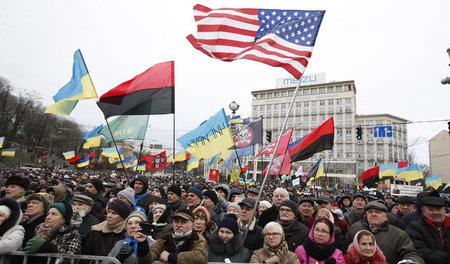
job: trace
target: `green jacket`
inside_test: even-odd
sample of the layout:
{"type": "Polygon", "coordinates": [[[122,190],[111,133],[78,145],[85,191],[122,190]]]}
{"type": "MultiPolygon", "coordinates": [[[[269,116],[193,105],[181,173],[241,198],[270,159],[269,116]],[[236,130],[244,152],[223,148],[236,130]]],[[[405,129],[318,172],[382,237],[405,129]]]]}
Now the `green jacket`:
{"type": "Polygon", "coordinates": [[[370,227],[366,215],[362,220],[354,223],[349,229],[346,235],[346,239],[349,244],[352,242],[356,233],[361,230],[368,230],[374,235],[377,244],[385,256],[388,263],[397,263],[402,260],[407,259],[414,261],[420,264],[424,264],[424,261],[421,255],[415,248],[412,241],[406,232],[392,225],[387,221],[380,226],[381,227],[373,231],[370,227]]]}

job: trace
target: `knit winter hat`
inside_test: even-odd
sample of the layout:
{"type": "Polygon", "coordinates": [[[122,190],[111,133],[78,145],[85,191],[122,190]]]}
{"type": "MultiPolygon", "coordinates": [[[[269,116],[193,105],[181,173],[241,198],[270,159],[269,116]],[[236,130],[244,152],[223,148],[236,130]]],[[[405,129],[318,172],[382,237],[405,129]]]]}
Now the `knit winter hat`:
{"type": "Polygon", "coordinates": [[[94,187],[97,191],[99,193],[103,192],[104,188],[102,181],[98,179],[92,179],[90,182],[94,187]]]}
{"type": "Polygon", "coordinates": [[[133,217],[137,217],[141,218],[143,222],[146,222],[147,221],[147,217],[144,212],[140,211],[133,211],[133,213],[132,211],[128,217],[127,217],[126,221],[127,223],[129,219],[133,217]]]}
{"type": "Polygon", "coordinates": [[[6,206],[4,205],[0,205],[0,213],[4,214],[7,220],[9,218],[11,214],[11,210],[6,206]]]}
{"type": "Polygon", "coordinates": [[[58,210],[63,216],[65,220],[65,223],[69,224],[72,217],[73,211],[71,205],[64,201],[65,202],[54,203],[50,205],[48,210],[51,210],[49,209],[54,208],[58,210]]]}
{"type": "Polygon", "coordinates": [[[222,219],[219,224],[218,229],[222,228],[220,227],[225,227],[231,230],[235,236],[238,232],[238,225],[236,215],[232,214],[226,214],[222,219]]]}
{"type": "Polygon", "coordinates": [[[190,187],[187,192],[188,193],[192,193],[196,195],[201,199],[203,199],[203,194],[201,190],[195,187],[190,187]]]}
{"type": "Polygon", "coordinates": [[[109,203],[107,207],[112,210],[119,214],[119,216],[123,218],[123,219],[127,219],[127,218],[132,211],[131,205],[127,202],[120,199],[115,199],[109,203]]]}
{"type": "Polygon", "coordinates": [[[287,200],[283,201],[280,205],[280,209],[283,206],[289,207],[292,211],[292,212],[296,213],[298,209],[298,206],[294,201],[290,200],[287,200]]]}
{"type": "Polygon", "coordinates": [[[237,212],[240,212],[240,207],[237,202],[232,202],[231,204],[230,202],[227,208],[227,209],[231,207],[235,208],[239,211],[237,212]]]}
{"type": "Polygon", "coordinates": [[[167,192],[169,192],[169,191],[174,193],[179,197],[183,196],[182,195],[181,188],[179,185],[173,185],[169,187],[168,186],[167,192]]]}
{"type": "Polygon", "coordinates": [[[208,190],[203,193],[203,196],[205,196],[212,200],[213,203],[216,204],[218,203],[218,198],[216,192],[212,190],[208,190]]]}
{"type": "Polygon", "coordinates": [[[155,210],[158,209],[162,209],[164,212],[166,209],[166,205],[162,204],[158,204],[156,205],[152,208],[152,212],[153,214],[155,210]]]}
{"type": "Polygon", "coordinates": [[[259,205],[262,205],[266,206],[267,210],[269,208],[271,208],[272,204],[265,200],[263,200],[259,202],[259,205]]]}
{"type": "Polygon", "coordinates": [[[197,212],[198,211],[202,211],[205,216],[206,220],[206,226],[210,221],[210,215],[208,211],[205,207],[201,206],[197,206],[193,211],[194,218],[195,220],[195,216],[197,212]]]}
{"type": "Polygon", "coordinates": [[[135,193],[134,189],[128,187],[118,192],[117,195],[121,195],[122,196],[131,204],[135,203],[134,202],[135,193]]]}
{"type": "Polygon", "coordinates": [[[166,193],[163,187],[161,186],[157,186],[159,187],[156,187],[159,191],[162,197],[162,198],[166,198],[166,193]]]}

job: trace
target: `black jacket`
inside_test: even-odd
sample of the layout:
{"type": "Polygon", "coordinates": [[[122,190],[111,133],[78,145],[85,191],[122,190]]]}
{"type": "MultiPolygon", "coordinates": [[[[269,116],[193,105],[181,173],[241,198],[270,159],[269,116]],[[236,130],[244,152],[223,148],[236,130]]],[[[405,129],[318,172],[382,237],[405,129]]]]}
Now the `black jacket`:
{"type": "Polygon", "coordinates": [[[81,239],[82,245],[86,242],[87,238],[91,232],[91,228],[92,226],[100,223],[100,221],[90,213],[88,213],[81,219],[83,220],[81,224],[78,228],[78,230],[81,236],[81,239]]]}
{"type": "Polygon", "coordinates": [[[277,221],[279,214],[279,213],[278,209],[274,206],[273,206],[269,208],[263,211],[263,212],[259,218],[257,223],[260,227],[264,228],[266,224],[272,221],[277,221]]]}
{"type": "Polygon", "coordinates": [[[296,219],[295,219],[290,223],[289,224],[279,223],[282,225],[285,235],[285,240],[288,246],[289,251],[294,252],[295,250],[298,246],[303,244],[308,235],[310,230],[307,226],[300,222],[296,219]]]}
{"type": "Polygon", "coordinates": [[[24,248],[27,241],[33,237],[35,236],[35,230],[37,226],[45,221],[46,215],[45,213],[30,221],[23,222],[20,224],[24,227],[25,231],[24,237],[22,245],[23,249],[24,248]]]}
{"type": "Polygon", "coordinates": [[[414,246],[423,256],[425,263],[450,263],[450,219],[448,218],[445,219],[443,230],[441,235],[433,224],[428,219],[420,218],[420,219],[413,221],[409,223],[405,230],[409,235],[414,244],[414,246]]]}
{"type": "MultiPolygon", "coordinates": [[[[264,243],[264,239],[263,228],[261,227],[256,224],[256,219],[254,219],[250,225],[248,229],[248,231],[244,241],[244,247],[250,250],[251,254],[255,250],[262,248],[264,243]]],[[[240,220],[238,220],[239,228],[240,233],[243,234],[244,231],[240,224],[240,220]]]]}
{"type": "Polygon", "coordinates": [[[243,247],[243,239],[242,235],[238,232],[227,244],[224,244],[222,240],[218,236],[218,230],[216,229],[212,234],[210,240],[208,251],[208,262],[224,262],[228,258],[233,264],[234,262],[241,263],[248,263],[251,257],[250,252],[247,248],[243,247]]]}

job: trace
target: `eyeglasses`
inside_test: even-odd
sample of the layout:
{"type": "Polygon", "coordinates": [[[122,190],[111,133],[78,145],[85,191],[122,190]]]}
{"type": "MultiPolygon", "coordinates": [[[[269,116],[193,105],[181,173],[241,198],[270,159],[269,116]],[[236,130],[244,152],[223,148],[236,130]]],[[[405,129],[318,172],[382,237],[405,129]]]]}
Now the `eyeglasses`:
{"type": "Polygon", "coordinates": [[[321,230],[317,228],[312,229],[315,231],[313,232],[318,232],[318,233],[323,234],[326,235],[324,234],[329,234],[330,232],[325,230],[321,230]]]}
{"type": "Polygon", "coordinates": [[[281,233],[265,233],[264,235],[267,237],[277,237],[281,235],[281,233]]]}

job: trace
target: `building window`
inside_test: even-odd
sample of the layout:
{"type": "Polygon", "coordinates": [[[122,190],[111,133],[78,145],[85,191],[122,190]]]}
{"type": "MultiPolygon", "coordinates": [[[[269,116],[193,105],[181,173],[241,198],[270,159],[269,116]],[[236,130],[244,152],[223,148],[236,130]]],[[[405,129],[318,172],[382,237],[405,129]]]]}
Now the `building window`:
{"type": "Polygon", "coordinates": [[[333,106],[334,105],[334,101],[335,100],[331,99],[329,100],[328,101],[328,106],[333,106]]]}
{"type": "Polygon", "coordinates": [[[258,110],[258,106],[253,106],[253,111],[257,111],[258,110]]]}
{"type": "Polygon", "coordinates": [[[346,105],[351,105],[351,98],[346,98],[345,101],[346,105]]]}
{"type": "Polygon", "coordinates": [[[311,105],[312,107],[316,107],[317,105],[317,101],[311,101],[311,105]]]}
{"type": "Polygon", "coordinates": [[[260,108],[261,111],[264,111],[265,107],[264,105],[261,105],[260,108]]]}
{"type": "Polygon", "coordinates": [[[310,89],[304,89],[303,92],[304,95],[309,95],[310,93],[310,89]]]}
{"type": "Polygon", "coordinates": [[[261,99],[263,99],[267,97],[267,94],[261,94],[261,99]]]}
{"type": "Polygon", "coordinates": [[[296,108],[301,108],[301,102],[297,102],[296,104],[296,108]]]}
{"type": "Polygon", "coordinates": [[[336,99],[336,105],[342,105],[342,99],[336,99]]]}
{"type": "Polygon", "coordinates": [[[343,91],[343,87],[341,84],[340,86],[336,86],[336,90],[335,88],[336,92],[342,92],[343,91]]]}
{"type": "Polygon", "coordinates": [[[278,109],[278,105],[276,104],[274,104],[273,107],[274,110],[277,110],[278,109]]]}
{"type": "Polygon", "coordinates": [[[309,110],[308,109],[304,109],[303,112],[304,115],[308,115],[309,114],[309,110]]]}
{"type": "Polygon", "coordinates": [[[325,109],[326,108],[322,107],[321,106],[319,114],[320,113],[321,114],[325,114],[325,109]]]}
{"type": "Polygon", "coordinates": [[[287,92],[286,91],[282,91],[284,92],[281,92],[281,97],[286,97],[287,96],[287,92]]]}
{"type": "Polygon", "coordinates": [[[302,109],[298,108],[296,110],[296,115],[301,115],[301,110],[302,109]]]}
{"type": "Polygon", "coordinates": [[[317,88],[312,88],[311,90],[311,94],[317,94],[318,90],[317,92],[317,88]]]}
{"type": "Polygon", "coordinates": [[[272,93],[268,93],[267,96],[267,98],[272,98],[273,96],[273,94],[272,93]]]}
{"type": "Polygon", "coordinates": [[[271,110],[271,105],[267,105],[267,110],[271,110]]]}
{"type": "MultiPolygon", "coordinates": [[[[289,91],[288,94],[289,97],[292,97],[294,95],[294,91],[289,91]]],[[[298,92],[300,95],[301,90],[299,90],[298,92]]]]}
{"type": "Polygon", "coordinates": [[[328,87],[327,89],[327,93],[333,93],[334,91],[334,87],[328,87]]]}
{"type": "Polygon", "coordinates": [[[286,104],[282,103],[284,104],[281,104],[281,109],[286,109],[286,104]]]}
{"type": "Polygon", "coordinates": [[[320,100],[319,103],[320,106],[325,106],[325,100],[320,100]]]}
{"type": "Polygon", "coordinates": [[[309,107],[309,102],[305,102],[303,103],[304,107],[309,107]]]}
{"type": "Polygon", "coordinates": [[[319,87],[319,92],[320,94],[325,93],[326,93],[326,88],[325,87],[321,87],[320,89],[319,87]]]}
{"type": "Polygon", "coordinates": [[[279,92],[275,92],[274,95],[275,99],[276,98],[280,97],[280,93],[279,92]]]}

